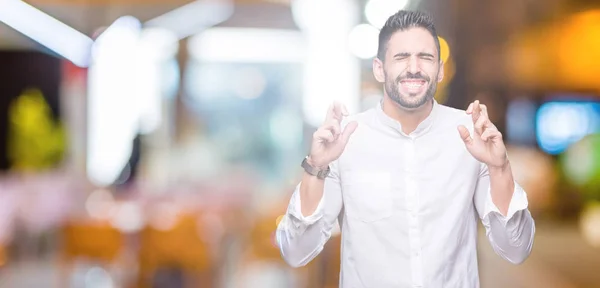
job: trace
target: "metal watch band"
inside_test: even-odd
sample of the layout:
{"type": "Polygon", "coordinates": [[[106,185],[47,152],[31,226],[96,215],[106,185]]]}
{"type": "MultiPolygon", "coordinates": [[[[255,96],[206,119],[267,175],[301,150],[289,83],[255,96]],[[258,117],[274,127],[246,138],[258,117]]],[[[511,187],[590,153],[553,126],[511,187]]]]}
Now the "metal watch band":
{"type": "Polygon", "coordinates": [[[328,166],[324,170],[318,169],[310,165],[307,161],[308,157],[305,157],[303,161],[302,162],[301,167],[309,174],[315,176],[320,179],[324,179],[329,175],[330,171],[330,167],[328,166]]]}

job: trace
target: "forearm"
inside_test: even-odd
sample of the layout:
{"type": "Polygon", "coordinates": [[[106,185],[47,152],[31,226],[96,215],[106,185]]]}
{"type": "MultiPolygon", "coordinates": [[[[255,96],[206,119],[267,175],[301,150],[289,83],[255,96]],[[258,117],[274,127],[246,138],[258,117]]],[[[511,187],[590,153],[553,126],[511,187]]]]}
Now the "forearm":
{"type": "Polygon", "coordinates": [[[503,167],[488,167],[489,171],[491,193],[492,201],[499,210],[503,216],[507,216],[508,211],[509,207],[515,188],[514,180],[511,167],[509,162],[507,161],[503,167]]]}
{"type": "MultiPolygon", "coordinates": [[[[328,239],[340,208],[340,198],[336,196],[339,192],[331,187],[328,192],[329,199],[322,199],[318,199],[314,209],[307,215],[301,215],[304,208],[304,199],[300,199],[301,187],[305,184],[302,181],[297,187],[291,199],[285,216],[279,224],[277,231],[277,241],[283,257],[287,263],[294,267],[304,266],[321,252],[324,244],[328,239]]],[[[309,180],[307,187],[311,184],[309,180]]],[[[321,193],[323,198],[325,195],[321,193]]]]}
{"type": "Polygon", "coordinates": [[[300,187],[301,212],[304,217],[306,217],[313,214],[317,208],[319,203],[323,197],[324,185],[324,180],[320,179],[305,172],[304,173],[300,187]]]}

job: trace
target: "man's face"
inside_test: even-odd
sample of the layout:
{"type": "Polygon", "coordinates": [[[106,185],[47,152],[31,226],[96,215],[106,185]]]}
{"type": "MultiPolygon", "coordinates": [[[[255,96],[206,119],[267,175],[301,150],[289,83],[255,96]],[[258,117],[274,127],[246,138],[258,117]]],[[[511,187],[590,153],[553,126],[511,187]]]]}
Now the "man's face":
{"type": "Polygon", "coordinates": [[[394,33],[388,42],[385,60],[381,63],[375,64],[374,68],[380,72],[375,71],[376,77],[379,81],[383,80],[386,93],[390,98],[402,107],[410,110],[418,108],[425,104],[433,98],[437,88],[437,82],[441,81],[443,76],[442,64],[439,59],[436,45],[433,37],[426,29],[420,28],[411,28],[406,30],[394,33]]]}

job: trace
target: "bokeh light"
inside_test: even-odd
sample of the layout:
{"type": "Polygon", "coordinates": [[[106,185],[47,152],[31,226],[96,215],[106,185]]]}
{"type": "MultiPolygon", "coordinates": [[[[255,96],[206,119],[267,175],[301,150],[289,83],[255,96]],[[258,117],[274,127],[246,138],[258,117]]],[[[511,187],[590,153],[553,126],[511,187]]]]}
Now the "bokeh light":
{"type": "Polygon", "coordinates": [[[370,24],[379,29],[382,28],[389,17],[398,11],[404,8],[409,4],[409,0],[369,0],[365,7],[365,14],[366,18],[370,24]]]}

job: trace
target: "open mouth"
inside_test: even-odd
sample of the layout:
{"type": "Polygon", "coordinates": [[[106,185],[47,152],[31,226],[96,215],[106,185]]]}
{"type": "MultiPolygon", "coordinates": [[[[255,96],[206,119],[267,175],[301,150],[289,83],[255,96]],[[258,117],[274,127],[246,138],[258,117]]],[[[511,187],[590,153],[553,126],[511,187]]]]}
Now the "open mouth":
{"type": "Polygon", "coordinates": [[[402,89],[405,92],[411,94],[420,94],[425,89],[426,85],[426,81],[422,79],[405,79],[400,81],[400,85],[402,89]]]}

